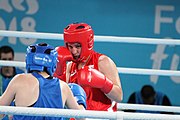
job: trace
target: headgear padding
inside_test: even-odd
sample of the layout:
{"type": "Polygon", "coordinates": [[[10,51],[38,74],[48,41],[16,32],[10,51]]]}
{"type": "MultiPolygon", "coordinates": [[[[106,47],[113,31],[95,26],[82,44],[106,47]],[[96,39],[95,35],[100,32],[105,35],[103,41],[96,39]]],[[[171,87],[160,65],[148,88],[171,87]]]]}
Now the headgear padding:
{"type": "Polygon", "coordinates": [[[26,69],[29,74],[32,71],[41,71],[39,72],[45,71],[45,67],[46,69],[48,73],[48,74],[52,76],[55,71],[56,67],[57,59],[57,52],[54,48],[54,47],[49,45],[45,43],[40,43],[42,44],[37,44],[28,46],[26,54],[26,69]]]}
{"type": "Polygon", "coordinates": [[[86,60],[88,56],[92,53],[94,44],[94,33],[90,25],[89,25],[85,23],[75,23],[68,25],[64,30],[64,41],[67,47],[67,43],[76,43],[74,42],[80,43],[82,48],[81,51],[80,58],[76,61],[78,61],[82,62],[86,60]]]}

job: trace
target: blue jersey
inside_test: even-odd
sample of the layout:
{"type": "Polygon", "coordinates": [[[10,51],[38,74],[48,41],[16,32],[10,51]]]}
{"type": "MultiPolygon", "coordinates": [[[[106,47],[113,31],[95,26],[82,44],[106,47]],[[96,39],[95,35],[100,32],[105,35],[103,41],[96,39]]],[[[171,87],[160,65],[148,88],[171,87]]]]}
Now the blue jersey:
{"type": "MultiPolygon", "coordinates": [[[[164,94],[160,92],[156,92],[155,100],[153,105],[162,105],[163,99],[164,98],[164,94]]],[[[137,104],[144,104],[141,96],[141,92],[139,91],[135,93],[135,96],[136,100],[135,100],[137,104]]],[[[150,113],[159,113],[161,112],[154,111],[150,111],[140,110],[136,110],[137,112],[150,113]]]]}
{"type": "MultiPolygon", "coordinates": [[[[61,92],[59,79],[55,78],[51,79],[47,79],[43,77],[39,74],[35,72],[33,72],[32,75],[36,77],[38,79],[39,83],[39,96],[37,100],[31,107],[48,108],[60,108],[60,109],[64,108],[63,105],[61,92]]],[[[28,116],[18,115],[14,115],[13,118],[13,120],[62,120],[62,118],[58,117],[52,117],[36,116],[28,116]]]]}

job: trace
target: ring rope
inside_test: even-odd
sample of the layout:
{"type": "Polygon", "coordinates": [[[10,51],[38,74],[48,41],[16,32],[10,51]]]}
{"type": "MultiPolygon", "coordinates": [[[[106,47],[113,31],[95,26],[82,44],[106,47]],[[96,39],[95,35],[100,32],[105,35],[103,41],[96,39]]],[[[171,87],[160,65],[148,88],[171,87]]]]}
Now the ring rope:
{"type": "Polygon", "coordinates": [[[88,111],[68,109],[63,109],[47,108],[43,108],[27,107],[22,107],[6,106],[0,106],[0,113],[3,114],[7,114],[20,115],[37,116],[45,116],[62,117],[66,117],[71,118],[69,117],[82,118],[86,117],[91,118],[105,118],[116,119],[116,115],[115,114],[117,113],[108,113],[108,111],[106,115],[104,111],[100,112],[100,114],[98,114],[94,111],[88,111]],[[101,115],[104,114],[103,116],[101,115]]]}
{"type": "MultiPolygon", "coordinates": [[[[165,70],[149,69],[133,68],[127,68],[121,67],[117,67],[119,73],[129,74],[133,74],[146,75],[154,75],[169,76],[180,76],[180,71],[170,70],[165,70]]],[[[25,67],[26,65],[26,63],[25,62],[15,61],[0,60],[0,66],[10,66],[21,67],[25,67]]]]}
{"type": "MultiPolygon", "coordinates": [[[[146,44],[156,44],[173,45],[180,45],[180,40],[178,39],[165,39],[149,38],[133,37],[124,37],[108,36],[99,36],[95,35],[95,42],[112,42],[129,43],[146,44]]],[[[14,31],[0,30],[0,36],[9,37],[23,37],[28,38],[45,39],[49,39],[53,40],[51,39],[58,40],[63,40],[63,34],[48,33],[36,32],[30,32],[18,31],[14,31]]]]}
{"type": "Polygon", "coordinates": [[[119,73],[130,74],[146,75],[154,75],[169,76],[180,76],[180,71],[172,70],[163,70],[153,69],[149,69],[135,68],[129,68],[117,67],[119,73]]]}
{"type": "Polygon", "coordinates": [[[153,105],[149,105],[137,104],[123,103],[118,103],[117,108],[118,106],[118,110],[141,110],[154,111],[165,112],[169,112],[180,113],[180,107],[176,106],[167,106],[153,105]]]}
{"type": "MultiPolygon", "coordinates": [[[[130,43],[149,44],[156,44],[175,45],[180,45],[180,40],[176,39],[160,39],[148,38],[128,37],[123,37],[105,36],[95,36],[96,42],[115,42],[130,43]]],[[[8,31],[0,30],[0,36],[19,37],[33,38],[46,39],[58,39],[63,40],[63,34],[43,33],[32,32],[12,31],[8,31]]],[[[128,68],[122,68],[118,67],[118,71],[121,73],[131,73],[136,74],[153,75],[178,76],[180,76],[180,75],[179,71],[157,70],[146,69],[128,68]]],[[[140,110],[144,110],[145,107],[147,111],[148,110],[166,111],[170,112],[179,112],[179,108],[177,107],[157,106],[145,105],[138,105],[126,104],[126,106],[122,103],[118,103],[118,108],[121,109],[134,109],[134,110],[138,108],[140,110]]],[[[130,113],[129,113],[121,112],[121,114],[119,118],[127,118],[129,119],[138,118],[142,119],[143,118],[147,119],[148,116],[151,119],[158,119],[156,118],[163,119],[172,119],[172,120],[176,119],[180,119],[180,116],[176,115],[166,115],[154,114],[149,116],[148,114],[140,113],[131,113],[135,115],[130,115],[130,113]]],[[[0,61],[0,66],[12,66],[25,67],[25,62],[11,61],[0,61]],[[8,63],[8,65],[6,64],[4,63],[8,63]]],[[[8,114],[14,114],[9,111],[10,112],[1,112],[1,109],[8,110],[7,107],[11,107],[6,105],[4,109],[2,105],[0,108],[0,113],[8,114]]],[[[64,117],[75,117],[73,116],[69,116],[73,111],[69,112],[69,109],[68,111],[64,117]]],[[[90,113],[88,113],[87,116],[89,118],[94,118],[90,113]]],[[[101,118],[105,117],[106,119],[107,111],[104,115],[100,117],[100,119],[101,118]]],[[[9,110],[13,110],[15,108],[9,108],[9,110]]],[[[44,113],[47,113],[47,109],[45,109],[44,113]]],[[[114,115],[117,119],[118,114],[114,115]]],[[[32,114],[34,115],[35,113],[39,113],[40,112],[36,112],[32,114]]],[[[24,113],[29,116],[29,113],[24,113]]],[[[85,115],[86,114],[82,113],[82,118],[84,114],[85,115]]],[[[18,110],[15,110],[15,115],[17,111],[18,110]]],[[[94,117],[98,119],[99,117],[94,117]]],[[[115,119],[113,118],[109,117],[111,118],[109,119],[115,119]]],[[[112,116],[112,113],[109,115],[112,116]]],[[[24,110],[22,111],[26,111],[28,110],[24,110]]],[[[61,117],[64,115],[60,115],[61,117]]],[[[64,110],[59,110],[61,111],[65,110],[63,109],[64,110]]],[[[76,111],[78,110],[74,111],[75,112],[78,112],[76,111]]]]}
{"type": "Polygon", "coordinates": [[[25,68],[26,67],[26,63],[25,62],[17,61],[12,61],[4,60],[0,60],[0,66],[8,66],[21,67],[25,68]]]}
{"type": "Polygon", "coordinates": [[[62,117],[73,118],[71,117],[78,118],[86,118],[103,119],[116,119],[120,120],[127,119],[136,119],[136,120],[140,119],[144,119],[153,120],[153,119],[158,120],[165,120],[163,119],[170,120],[176,120],[180,119],[180,115],[159,114],[139,113],[124,112],[120,111],[114,112],[101,111],[83,110],[62,109],[48,108],[42,108],[24,107],[23,107],[5,106],[0,106],[0,114],[8,114],[19,115],[36,116],[41,116],[58,117],[62,117]]]}

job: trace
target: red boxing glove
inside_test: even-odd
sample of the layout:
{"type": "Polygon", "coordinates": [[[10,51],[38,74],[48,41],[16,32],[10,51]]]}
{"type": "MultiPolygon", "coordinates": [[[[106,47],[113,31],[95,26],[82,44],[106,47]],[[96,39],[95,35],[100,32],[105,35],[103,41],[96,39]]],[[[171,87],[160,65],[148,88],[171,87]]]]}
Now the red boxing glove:
{"type": "Polygon", "coordinates": [[[112,81],[107,78],[107,77],[97,70],[92,68],[90,68],[87,66],[84,67],[78,71],[78,83],[79,85],[88,86],[92,87],[99,88],[105,93],[106,93],[106,94],[110,92],[113,87],[113,85],[112,81]]]}
{"type": "Polygon", "coordinates": [[[61,47],[57,47],[56,50],[58,53],[58,59],[56,71],[55,70],[54,76],[59,78],[65,81],[66,75],[66,62],[72,60],[73,58],[70,52],[66,47],[60,46],[61,47]]]}

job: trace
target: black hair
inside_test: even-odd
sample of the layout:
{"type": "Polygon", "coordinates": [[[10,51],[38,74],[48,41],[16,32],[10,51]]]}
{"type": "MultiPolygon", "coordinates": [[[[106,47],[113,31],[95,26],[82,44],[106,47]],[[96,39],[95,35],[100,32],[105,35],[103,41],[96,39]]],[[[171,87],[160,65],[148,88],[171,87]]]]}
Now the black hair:
{"type": "MultiPolygon", "coordinates": [[[[33,46],[29,46],[31,47],[31,52],[34,52],[32,53],[36,52],[36,47],[32,45],[33,46]]],[[[54,50],[52,49],[46,49],[48,50],[44,51],[44,53],[49,54],[50,54],[51,50],[54,50]]],[[[48,46],[48,44],[46,43],[40,43],[37,45],[42,46],[48,46]]]]}
{"type": "Polygon", "coordinates": [[[10,53],[11,52],[14,58],[14,51],[10,46],[4,45],[6,46],[1,46],[0,49],[0,57],[1,59],[1,54],[4,53],[10,53]]]}
{"type": "Polygon", "coordinates": [[[155,92],[154,88],[150,85],[144,85],[141,90],[141,94],[143,98],[147,99],[151,97],[154,97],[155,96],[155,92]]]}

